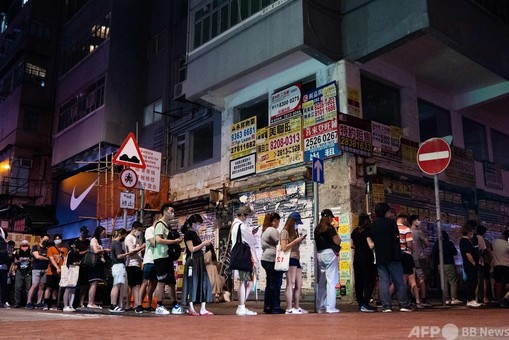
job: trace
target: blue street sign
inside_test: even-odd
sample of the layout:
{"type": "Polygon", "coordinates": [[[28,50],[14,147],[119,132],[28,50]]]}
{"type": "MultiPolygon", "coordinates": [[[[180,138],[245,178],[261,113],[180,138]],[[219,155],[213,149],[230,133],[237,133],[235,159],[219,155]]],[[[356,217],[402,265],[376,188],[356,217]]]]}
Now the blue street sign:
{"type": "Polygon", "coordinates": [[[323,159],[316,158],[312,158],[312,175],[313,181],[319,183],[323,184],[324,182],[324,163],[323,159]]]}

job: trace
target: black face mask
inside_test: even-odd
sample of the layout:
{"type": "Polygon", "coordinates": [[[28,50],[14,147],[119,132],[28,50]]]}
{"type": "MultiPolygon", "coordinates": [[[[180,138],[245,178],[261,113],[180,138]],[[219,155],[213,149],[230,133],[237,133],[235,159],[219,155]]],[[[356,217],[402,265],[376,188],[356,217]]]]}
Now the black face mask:
{"type": "Polygon", "coordinates": [[[48,245],[48,241],[43,241],[42,244],[43,246],[47,246],[48,245]]]}
{"type": "Polygon", "coordinates": [[[119,242],[124,242],[125,241],[125,237],[123,237],[119,239],[119,242]]]}

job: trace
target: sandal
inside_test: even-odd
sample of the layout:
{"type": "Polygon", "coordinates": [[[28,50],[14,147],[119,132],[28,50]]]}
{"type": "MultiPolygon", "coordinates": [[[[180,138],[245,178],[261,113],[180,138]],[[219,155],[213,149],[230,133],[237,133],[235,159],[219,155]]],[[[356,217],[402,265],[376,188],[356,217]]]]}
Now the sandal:
{"type": "Polygon", "coordinates": [[[202,316],[210,316],[215,314],[209,311],[206,311],[202,313],[200,311],[200,315],[202,316]]]}
{"type": "Polygon", "coordinates": [[[188,311],[188,314],[191,316],[200,316],[200,314],[195,311],[188,311]]]}

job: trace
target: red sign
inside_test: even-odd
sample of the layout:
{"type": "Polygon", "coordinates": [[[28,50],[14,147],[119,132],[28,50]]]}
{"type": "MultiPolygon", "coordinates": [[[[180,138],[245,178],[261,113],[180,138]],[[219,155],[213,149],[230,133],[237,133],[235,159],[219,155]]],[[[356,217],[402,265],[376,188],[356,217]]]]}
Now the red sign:
{"type": "Polygon", "coordinates": [[[451,158],[451,149],[448,143],[444,140],[440,138],[430,138],[421,144],[418,150],[417,155],[417,163],[420,169],[425,173],[429,175],[435,175],[440,173],[446,169],[450,162],[451,158]]]}
{"type": "Polygon", "coordinates": [[[145,169],[146,165],[141,153],[134,135],[131,131],[117,152],[112,162],[116,164],[138,168],[145,169]]]}

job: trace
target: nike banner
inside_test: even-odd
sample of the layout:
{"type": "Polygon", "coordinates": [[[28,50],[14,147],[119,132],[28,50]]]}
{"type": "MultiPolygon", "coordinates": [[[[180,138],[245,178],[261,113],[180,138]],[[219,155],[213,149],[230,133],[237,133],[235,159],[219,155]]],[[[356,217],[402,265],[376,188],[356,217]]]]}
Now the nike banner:
{"type": "Polygon", "coordinates": [[[59,224],[65,224],[78,221],[85,217],[91,217],[95,218],[97,215],[97,191],[98,177],[97,173],[80,173],[60,182],[58,187],[57,198],[56,216],[59,224]]]}

